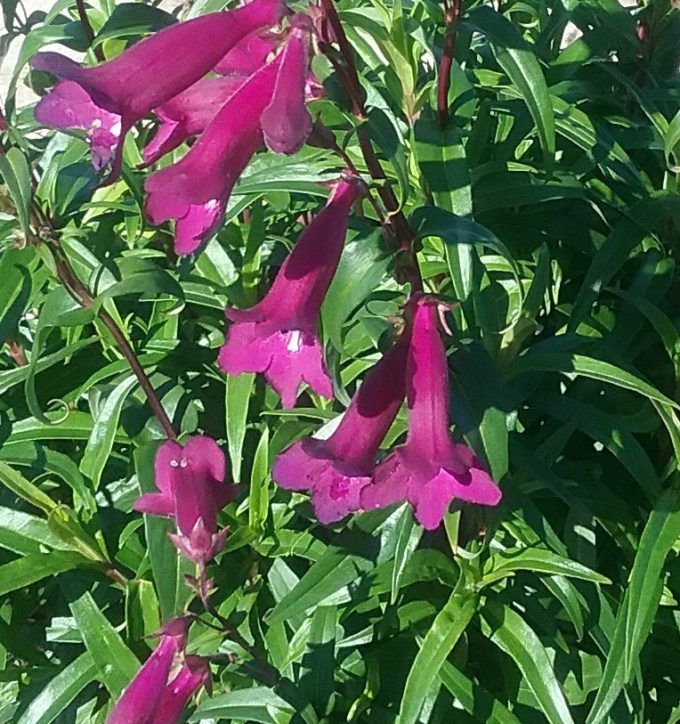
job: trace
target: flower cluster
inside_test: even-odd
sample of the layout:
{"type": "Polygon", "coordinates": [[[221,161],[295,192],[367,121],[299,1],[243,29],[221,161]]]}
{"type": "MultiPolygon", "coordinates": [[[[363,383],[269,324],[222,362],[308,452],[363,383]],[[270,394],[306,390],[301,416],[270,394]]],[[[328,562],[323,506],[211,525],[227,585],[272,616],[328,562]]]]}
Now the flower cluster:
{"type": "MultiPolygon", "coordinates": [[[[255,153],[264,146],[277,153],[292,154],[301,149],[313,127],[306,103],[316,92],[310,73],[310,51],[314,25],[307,15],[289,13],[281,0],[254,0],[232,11],[214,13],[174,25],[138,43],[114,59],[94,67],[84,67],[56,53],[39,53],[32,65],[59,77],[59,83],[36,105],[35,117],[47,126],[85,131],[96,170],[108,169],[107,184],[120,175],[125,136],[138,121],[152,113],[160,125],[142,153],[145,167],[188,142],[192,145],[180,159],[151,174],[145,181],[145,212],[152,224],[175,220],[175,248],[178,254],[194,253],[221,223],[232,188],[255,153]],[[182,57],[168,63],[180,49],[182,57]]],[[[272,475],[278,485],[291,490],[309,490],[318,521],[328,524],[354,512],[384,507],[401,500],[409,501],[419,522],[428,530],[438,527],[453,499],[494,506],[502,493],[467,445],[453,442],[449,429],[447,359],[437,324],[438,302],[417,292],[405,307],[405,331],[365,378],[329,439],[303,438],[277,456],[272,475]],[[405,400],[409,410],[406,442],[378,462],[380,447],[405,400]]],[[[367,191],[362,181],[352,173],[332,184],[327,203],[305,227],[264,298],[250,309],[225,309],[230,324],[217,363],[225,374],[262,373],[280,396],[283,407],[293,407],[303,384],[319,395],[332,399],[334,392],[317,329],[320,309],[340,261],[352,207],[367,191]]],[[[219,511],[236,496],[237,486],[228,484],[225,455],[213,439],[197,434],[182,445],[171,439],[160,445],[155,461],[156,492],[142,494],[133,507],[139,512],[173,518],[177,531],[169,536],[179,552],[198,566],[197,591],[205,603],[210,587],[204,568],[223,548],[228,529],[218,527],[219,511]]],[[[109,715],[109,724],[128,722],[176,722],[193,693],[210,682],[208,661],[185,653],[189,618],[170,620],[160,631],[160,642],[109,715]]]]}
{"type": "Polygon", "coordinates": [[[275,152],[290,154],[300,150],[313,126],[305,104],[310,91],[309,77],[311,21],[303,14],[292,15],[280,35],[269,32],[288,12],[281,0],[254,0],[235,10],[213,13],[171,26],[138,43],[115,58],[96,67],[85,67],[55,52],[38,53],[32,60],[33,68],[51,73],[61,80],[35,107],[36,120],[55,129],[83,129],[92,150],[92,162],[97,170],[111,167],[104,184],[114,182],[121,172],[124,138],[134,124],[153,112],[161,121],[158,131],[143,152],[144,165],[149,165],[190,139],[199,136],[188,152],[177,162],[154,173],[146,180],[146,215],[153,224],[175,219],[175,249],[178,254],[192,254],[218,228],[234,184],[251,158],[263,144],[275,152]],[[170,60],[179,52],[183,53],[180,62],[170,60]]]}
{"type": "Polygon", "coordinates": [[[437,302],[425,296],[414,299],[407,309],[407,326],[399,340],[367,375],[333,434],[326,440],[304,438],[278,456],[273,471],[273,478],[280,486],[293,490],[310,489],[316,514],[320,521],[326,523],[339,520],[352,512],[384,507],[401,500],[407,500],[414,509],[416,518],[427,529],[435,529],[441,522],[451,501],[455,499],[477,504],[496,505],[502,495],[479,460],[466,445],[452,442],[449,431],[447,355],[436,325],[437,302]],[[409,423],[406,442],[376,465],[378,450],[402,403],[406,395],[409,423]]]}

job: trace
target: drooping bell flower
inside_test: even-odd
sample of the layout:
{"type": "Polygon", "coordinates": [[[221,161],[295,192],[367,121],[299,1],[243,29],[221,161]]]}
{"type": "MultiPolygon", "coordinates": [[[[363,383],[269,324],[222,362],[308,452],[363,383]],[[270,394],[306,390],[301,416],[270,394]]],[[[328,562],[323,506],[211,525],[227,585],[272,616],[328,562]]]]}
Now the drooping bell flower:
{"type": "Polygon", "coordinates": [[[237,487],[226,484],[226,462],[224,454],[215,441],[206,436],[194,436],[183,446],[173,441],[165,441],[158,450],[155,461],[155,482],[160,492],[144,494],[134,503],[134,509],[140,512],[173,518],[178,530],[178,534],[171,534],[171,539],[181,553],[194,562],[204,564],[213,558],[222,548],[227,534],[227,529],[217,531],[217,514],[236,495],[237,487]]]}
{"type": "Polygon", "coordinates": [[[196,250],[218,226],[223,216],[229,196],[238,178],[263,141],[260,125],[260,116],[269,103],[273,91],[281,56],[280,55],[246,80],[230,97],[189,151],[176,163],[154,173],[145,182],[146,197],[145,214],[154,225],[175,218],[175,251],[179,254],[189,254],[196,250]]]}
{"type": "Polygon", "coordinates": [[[438,305],[431,299],[422,296],[416,303],[406,371],[406,390],[408,406],[408,429],[406,443],[397,448],[376,467],[371,484],[361,490],[361,508],[368,509],[383,507],[405,499],[414,507],[416,519],[428,530],[435,529],[441,522],[452,500],[457,499],[476,504],[495,505],[500,501],[501,491],[485,470],[481,462],[466,445],[454,443],[449,432],[448,397],[448,376],[446,354],[437,326],[438,305]]]}
{"type": "Polygon", "coordinates": [[[190,619],[182,617],[167,622],[159,631],[160,642],[127,687],[106,720],[106,724],[150,724],[155,721],[156,712],[165,694],[169,677],[179,655],[184,651],[190,619]]]}
{"type": "Polygon", "coordinates": [[[330,398],[333,394],[332,384],[325,367],[322,348],[316,332],[319,311],[341,256],[351,206],[363,190],[359,178],[349,177],[338,182],[332,192],[326,207],[316,215],[300,236],[293,250],[281,267],[269,292],[261,302],[247,310],[226,309],[225,314],[232,322],[219,355],[219,367],[227,374],[235,375],[244,372],[263,372],[267,380],[281,397],[283,407],[289,408],[294,405],[300,385],[304,382],[318,394],[330,398]]]}
{"type": "Polygon", "coordinates": [[[208,661],[202,657],[190,655],[184,657],[181,667],[164,689],[156,707],[155,714],[149,724],[175,724],[180,721],[182,715],[190,699],[202,687],[210,691],[211,677],[208,661]]]}
{"type": "Polygon", "coordinates": [[[405,372],[409,333],[405,332],[398,341],[367,374],[334,432],[325,440],[308,437],[299,441],[277,456],[271,476],[276,483],[289,490],[311,490],[311,498],[318,521],[325,524],[339,520],[348,514],[360,510],[360,491],[370,483],[379,447],[393,422],[405,396],[405,372]]]}
{"type": "Polygon", "coordinates": [[[298,14],[291,19],[293,30],[283,51],[280,69],[271,101],[261,116],[261,125],[266,145],[270,150],[280,153],[291,154],[300,150],[312,129],[312,119],[305,105],[307,80],[309,73],[309,36],[311,29],[311,22],[306,16],[298,14]]]}
{"type": "Polygon", "coordinates": [[[76,128],[84,129],[93,148],[95,165],[100,168],[112,161],[112,170],[106,181],[110,183],[119,175],[122,158],[122,144],[126,134],[134,124],[155,108],[171,99],[207,74],[240,39],[259,29],[275,25],[282,17],[284,7],[281,0],[254,0],[246,5],[227,12],[212,13],[170,26],[139,42],[113,59],[98,66],[84,67],[66,57],[54,52],[39,53],[30,62],[35,69],[50,72],[61,80],[54,90],[40,100],[35,109],[35,119],[48,126],[61,129],[76,128]]]}

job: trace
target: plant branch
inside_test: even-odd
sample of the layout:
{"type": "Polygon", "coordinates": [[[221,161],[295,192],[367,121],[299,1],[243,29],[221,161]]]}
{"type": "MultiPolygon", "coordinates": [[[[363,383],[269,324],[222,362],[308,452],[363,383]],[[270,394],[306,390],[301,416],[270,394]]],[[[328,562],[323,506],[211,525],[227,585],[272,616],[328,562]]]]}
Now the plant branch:
{"type": "Polygon", "coordinates": [[[86,12],[84,0],[75,0],[78,14],[83,31],[88,43],[92,49],[95,56],[99,62],[105,62],[106,58],[100,45],[94,45],[95,35],[86,12]]]}
{"type": "Polygon", "coordinates": [[[53,234],[49,238],[49,247],[53,256],[58,277],[71,297],[84,308],[94,311],[114,339],[119,350],[130,366],[146,396],[149,406],[163,429],[167,439],[177,440],[177,434],[134,350],[116,322],[106,310],[98,306],[89,291],[76,275],[53,234]]]}
{"type": "MultiPolygon", "coordinates": [[[[238,631],[228,618],[219,613],[210,600],[210,590],[211,582],[206,577],[206,570],[204,565],[199,565],[199,574],[196,584],[196,590],[203,606],[208,613],[219,622],[221,631],[231,640],[247,652],[262,668],[266,675],[266,683],[270,686],[274,686],[280,680],[280,674],[267,660],[259,650],[248,642],[238,631]]],[[[214,628],[211,624],[200,619],[204,623],[214,628]]]]}
{"type": "Polygon", "coordinates": [[[393,235],[391,246],[408,257],[407,263],[402,264],[401,269],[405,274],[414,291],[422,291],[423,283],[415,252],[415,237],[401,209],[397,199],[391,187],[387,182],[387,178],[369,137],[365,125],[367,116],[363,99],[363,92],[360,82],[353,52],[335,7],[333,0],[320,0],[324,18],[330,31],[320,44],[321,49],[331,62],[349,99],[351,111],[357,122],[356,130],[359,144],[368,172],[373,180],[377,182],[377,192],[389,216],[382,227],[393,235]],[[329,41],[337,43],[340,55],[339,59],[329,41]]]}
{"type": "Polygon", "coordinates": [[[437,111],[439,123],[442,129],[446,128],[449,118],[448,95],[450,83],[450,75],[456,43],[455,27],[462,13],[462,0],[444,0],[444,16],[446,27],[443,50],[439,65],[437,92],[437,111]]]}

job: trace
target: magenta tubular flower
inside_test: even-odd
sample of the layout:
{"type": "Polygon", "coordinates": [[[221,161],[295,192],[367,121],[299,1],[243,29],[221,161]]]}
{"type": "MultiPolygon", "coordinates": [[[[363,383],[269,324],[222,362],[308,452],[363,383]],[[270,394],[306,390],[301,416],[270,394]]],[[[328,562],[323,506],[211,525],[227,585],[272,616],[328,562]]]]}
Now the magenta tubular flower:
{"type": "Polygon", "coordinates": [[[173,150],[190,138],[200,134],[214,118],[230,97],[247,79],[246,75],[234,73],[226,76],[202,79],[153,111],[160,118],[161,124],[151,141],[145,146],[143,153],[144,167],[150,165],[167,153],[173,150]]]}
{"type": "Polygon", "coordinates": [[[280,70],[277,76],[276,84],[271,101],[261,116],[261,125],[266,145],[270,150],[280,153],[291,154],[300,150],[312,130],[312,119],[305,105],[307,80],[309,73],[309,51],[310,35],[305,16],[295,15],[292,22],[297,24],[286,44],[282,57],[280,70]]]}
{"type": "Polygon", "coordinates": [[[209,665],[206,659],[198,656],[185,656],[181,667],[174,678],[169,682],[163,691],[150,724],[175,724],[180,721],[182,714],[190,699],[198,690],[202,686],[209,690],[211,677],[209,665]]]}
{"type": "Polygon", "coordinates": [[[165,692],[169,675],[178,656],[185,648],[189,622],[187,618],[177,618],[166,623],[159,632],[160,642],[128,686],[106,720],[106,724],[152,724],[155,720],[156,712],[165,692]]]}
{"type": "Polygon", "coordinates": [[[405,396],[405,373],[409,334],[405,333],[386,355],[372,368],[363,381],[333,434],[325,440],[308,437],[297,442],[277,457],[272,474],[273,480],[284,488],[292,490],[311,489],[312,502],[318,520],[324,524],[336,521],[360,509],[360,491],[370,483],[377,453],[381,443],[394,420],[405,396]]]}
{"type": "Polygon", "coordinates": [[[230,97],[186,155],[179,161],[154,173],[146,180],[145,187],[147,194],[145,213],[152,223],[159,224],[170,219],[176,219],[175,236],[175,249],[178,254],[192,254],[216,228],[222,219],[230,193],[239,176],[262,143],[260,116],[270,101],[280,63],[280,55],[247,79],[230,97]]]}
{"type": "Polygon", "coordinates": [[[134,124],[151,111],[187,88],[211,70],[239,40],[259,29],[277,24],[285,11],[281,0],[254,0],[246,5],[228,12],[213,13],[171,26],[139,42],[112,60],[95,67],[84,67],[64,56],[52,52],[38,53],[31,62],[34,68],[52,73],[62,81],[36,105],[35,119],[48,126],[61,129],[72,128],[85,129],[94,151],[95,166],[100,167],[113,160],[111,173],[106,182],[112,182],[119,175],[122,158],[122,143],[126,134],[134,124]]]}
{"type": "Polygon", "coordinates": [[[452,499],[459,499],[471,503],[495,505],[500,501],[501,491],[485,470],[481,462],[466,445],[453,443],[449,431],[448,400],[448,378],[446,354],[437,326],[437,304],[423,296],[416,304],[407,363],[406,380],[409,421],[406,443],[398,448],[376,467],[371,484],[361,490],[361,506],[365,509],[375,509],[406,499],[413,506],[417,520],[428,530],[435,529],[441,522],[452,499]]]}
{"type": "Polygon", "coordinates": [[[299,386],[305,381],[316,393],[329,398],[333,395],[332,384],[325,367],[321,345],[316,333],[317,322],[320,308],[336,269],[342,250],[351,206],[361,192],[361,182],[354,177],[337,183],[326,206],[303,231],[294,249],[282,265],[268,294],[259,304],[248,310],[225,309],[225,314],[233,323],[228,330],[226,340],[220,351],[218,363],[223,372],[233,375],[248,372],[264,373],[267,380],[281,397],[283,406],[287,408],[294,406],[299,386]]]}
{"type": "Polygon", "coordinates": [[[160,492],[142,495],[134,504],[134,509],[140,512],[174,518],[179,533],[171,535],[173,542],[182,554],[197,563],[205,564],[221,550],[228,530],[217,531],[217,518],[219,511],[235,496],[236,488],[225,483],[226,471],[225,455],[213,439],[205,436],[194,436],[183,446],[173,441],[167,441],[159,448],[155,461],[155,482],[160,492]]]}

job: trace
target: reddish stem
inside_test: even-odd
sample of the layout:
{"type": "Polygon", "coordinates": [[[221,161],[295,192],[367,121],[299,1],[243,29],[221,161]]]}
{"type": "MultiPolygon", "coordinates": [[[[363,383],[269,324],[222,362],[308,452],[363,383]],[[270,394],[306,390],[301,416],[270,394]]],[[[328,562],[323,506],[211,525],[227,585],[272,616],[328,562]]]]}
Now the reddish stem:
{"type": "Polygon", "coordinates": [[[332,0],[320,0],[322,10],[331,32],[332,40],[337,43],[342,59],[341,63],[327,43],[321,43],[321,49],[331,62],[348,97],[352,114],[358,122],[356,130],[360,148],[369,173],[373,180],[380,182],[377,189],[378,194],[389,215],[382,227],[392,233],[396,241],[392,246],[408,255],[410,262],[402,267],[414,292],[423,290],[423,283],[415,252],[415,237],[403,213],[400,209],[398,201],[391,187],[385,182],[387,178],[371,142],[364,124],[367,117],[363,100],[363,94],[354,58],[354,54],[332,0]]]}
{"type": "Polygon", "coordinates": [[[455,27],[462,13],[462,0],[450,0],[444,0],[444,16],[446,27],[443,50],[439,65],[437,91],[437,109],[439,124],[442,129],[446,128],[449,118],[448,94],[450,83],[450,76],[456,42],[455,27]]]}

